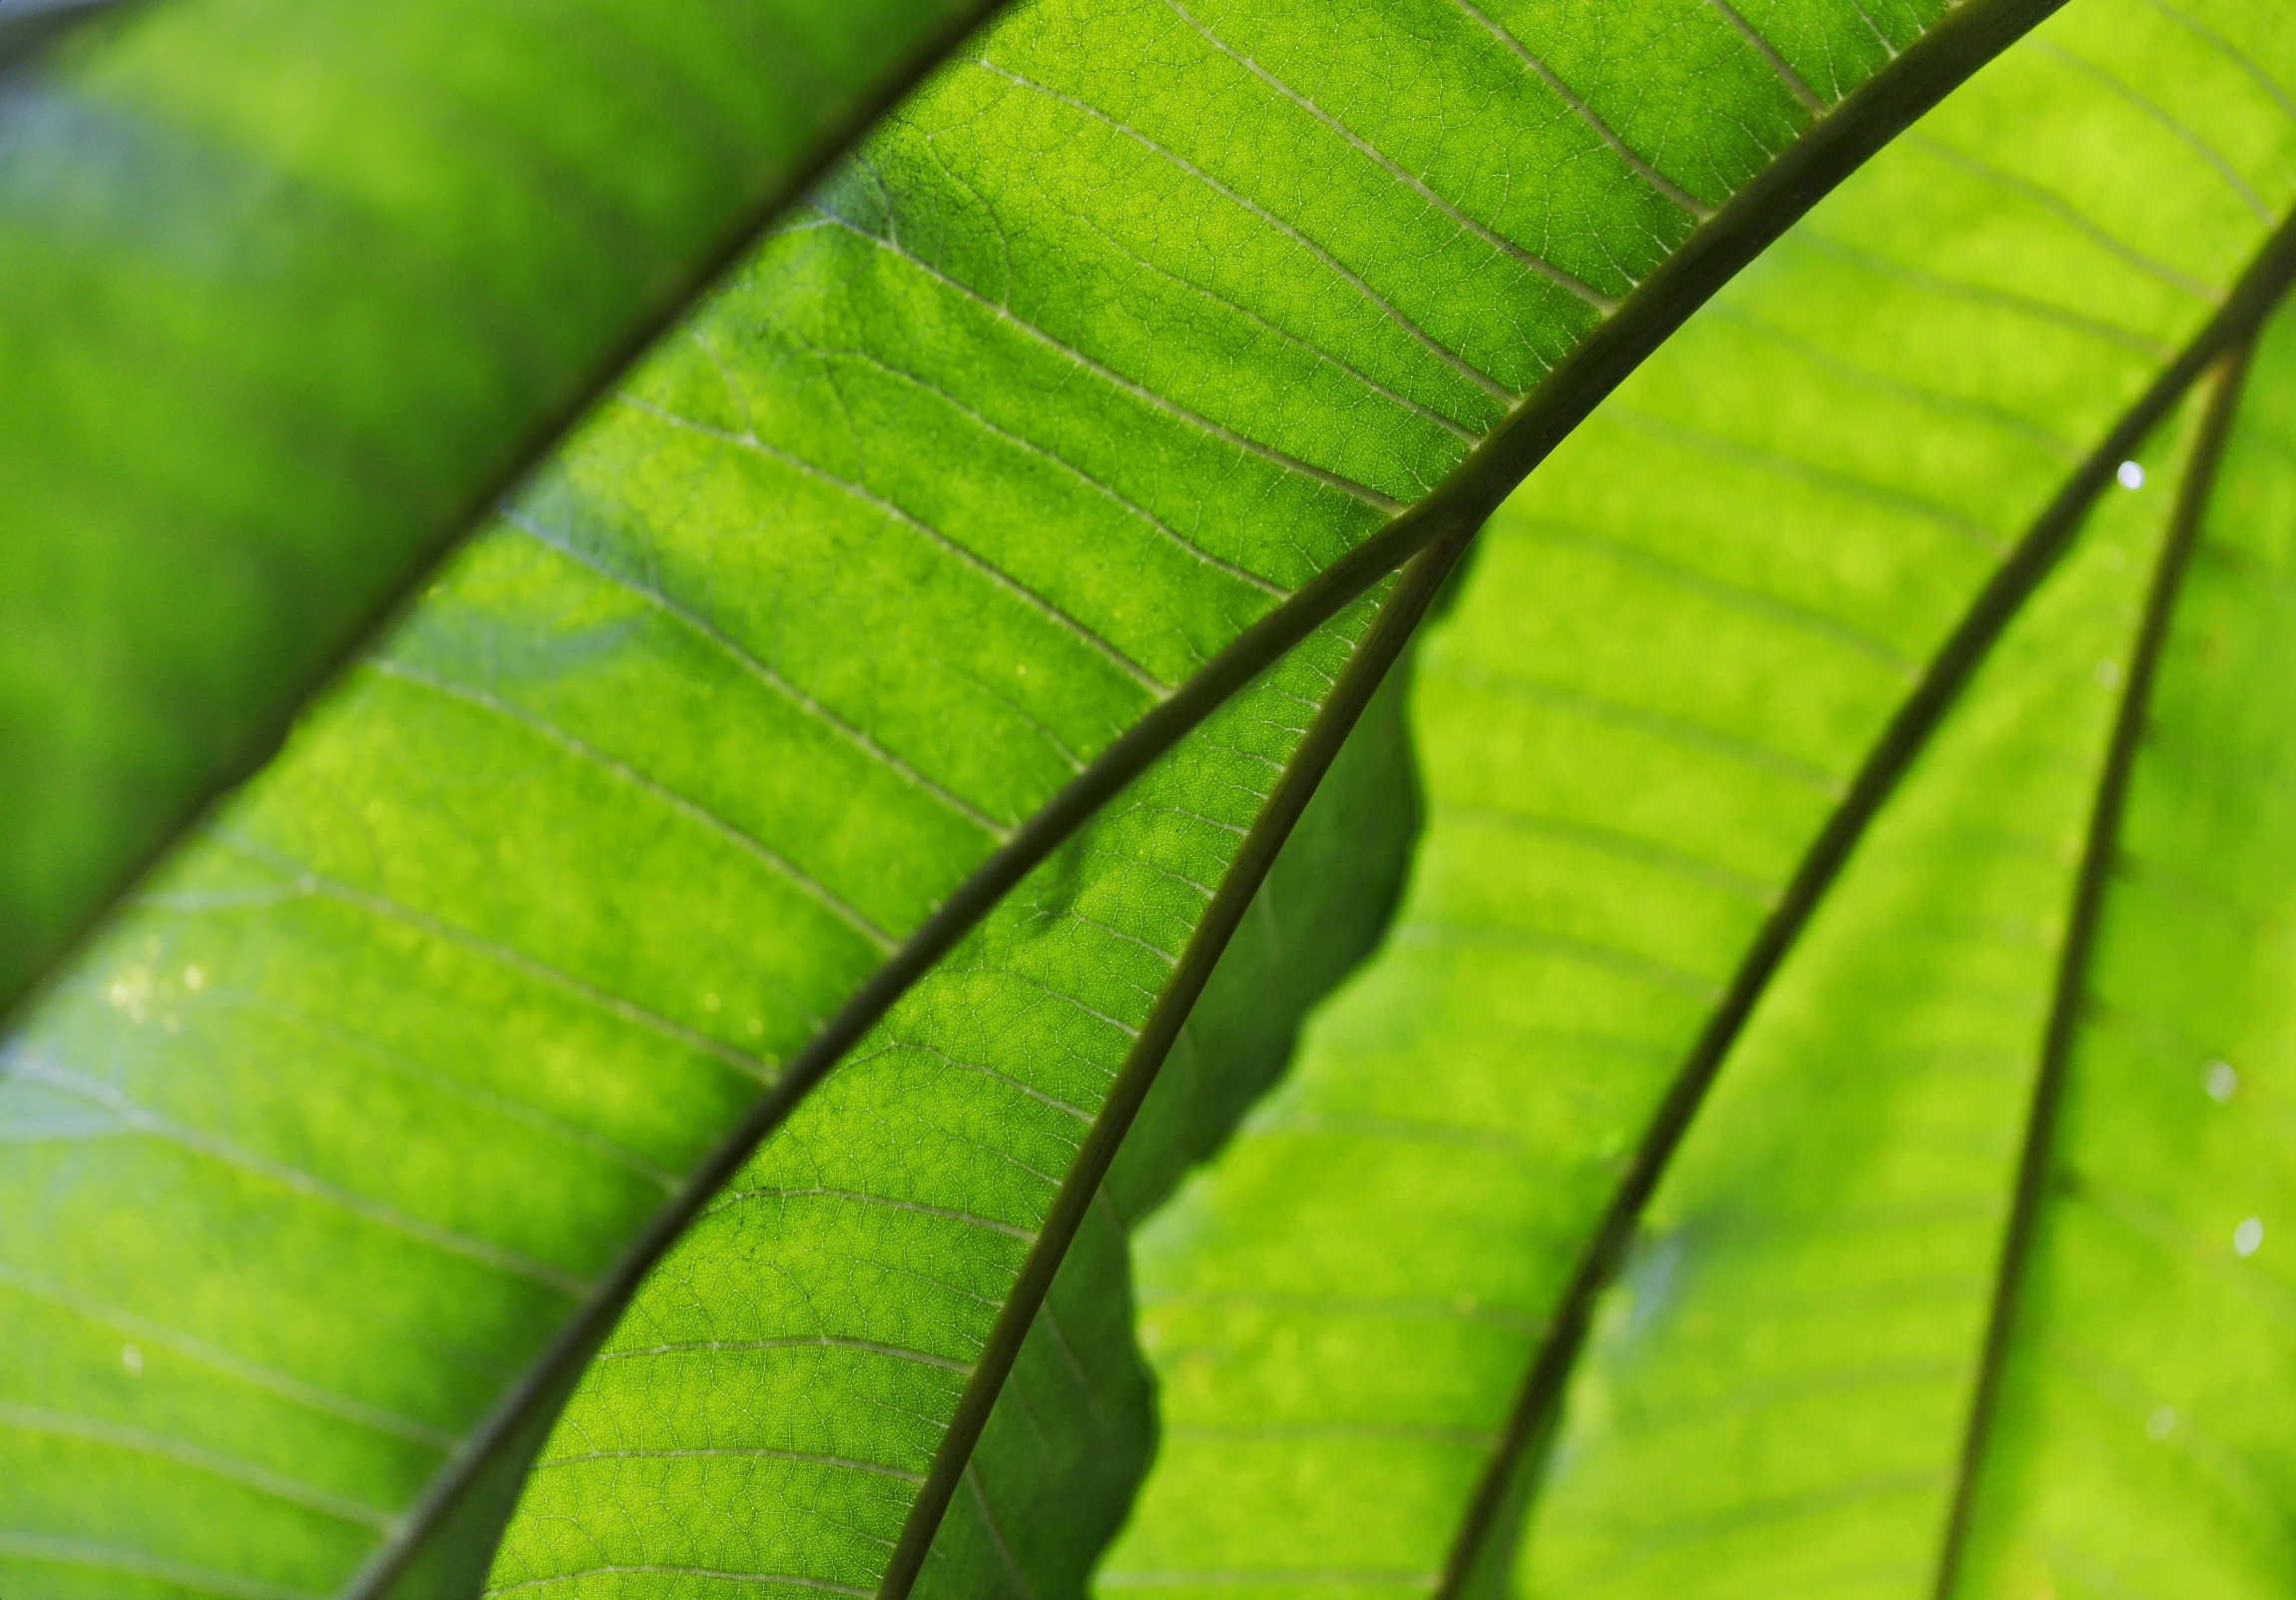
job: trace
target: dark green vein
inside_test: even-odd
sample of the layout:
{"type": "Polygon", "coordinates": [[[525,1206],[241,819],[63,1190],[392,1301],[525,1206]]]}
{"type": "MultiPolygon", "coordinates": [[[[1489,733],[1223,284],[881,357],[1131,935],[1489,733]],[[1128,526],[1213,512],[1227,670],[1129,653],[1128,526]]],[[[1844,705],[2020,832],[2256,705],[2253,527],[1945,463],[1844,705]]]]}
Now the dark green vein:
{"type": "Polygon", "coordinates": [[[1956,1586],[1973,1508],[1975,1486],[1991,1427],[2017,1298],[2046,1182],[2067,1060],[2079,1021],[2098,920],[2117,847],[2129,776],[2144,727],[2161,647],[2210,497],[2245,379],[2249,348],[2243,343],[2225,354],[2157,563],[2092,807],[2021,1149],[2012,1208],[2005,1229],[1948,1517],[1942,1537],[1933,1595],[1947,1600],[1956,1586]]]}
{"type": "Polygon", "coordinates": [[[1366,705],[1402,651],[1468,541],[1462,534],[1427,548],[1408,565],[1341,673],[1253,824],[1127,1054],[1107,1100],[1079,1150],[974,1368],[904,1526],[877,1600],[907,1600],[961,1476],[1064,1256],[1175,1039],[1284,842],[1366,705]]]}
{"type": "Polygon", "coordinates": [[[1845,99],[1687,239],[1441,483],[1254,623],[1118,738],[983,863],[856,991],[701,1163],[501,1399],[345,1591],[346,1600],[377,1600],[506,1447],[539,1447],[538,1416],[557,1403],[649,1269],[717,1191],[879,1018],[1002,898],[1106,802],[1268,666],[1391,571],[1443,539],[1469,539],[1495,507],[1612,390],[1737,272],[1801,218],[1819,199],[1982,65],[2062,5],[2065,0],[1969,0],[1845,99]]]}
{"type": "Polygon", "coordinates": [[[2089,506],[2115,471],[2221,354],[2247,340],[2296,276],[2296,217],[2277,228],[2218,311],[2069,476],[1970,606],[1874,746],[1842,802],[1823,827],[1668,1089],[1598,1228],[1581,1256],[1550,1327],[1535,1353],[1502,1438],[1462,1521],[1436,1591],[1436,1600],[1459,1600],[1491,1536],[1504,1532],[1500,1512],[1520,1490],[1530,1448],[1558,1405],[1598,1295],[1621,1261],[1646,1205],[1752,1012],[1861,839],[2013,617],[2061,557],[2089,506]]]}

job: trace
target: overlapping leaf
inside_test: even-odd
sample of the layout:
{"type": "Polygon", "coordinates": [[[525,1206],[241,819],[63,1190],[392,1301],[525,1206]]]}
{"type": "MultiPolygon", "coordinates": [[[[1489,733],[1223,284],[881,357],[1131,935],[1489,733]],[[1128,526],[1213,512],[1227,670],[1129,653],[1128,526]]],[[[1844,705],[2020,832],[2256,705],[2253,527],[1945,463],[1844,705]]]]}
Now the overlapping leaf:
{"type": "Polygon", "coordinates": [[[2284,673],[2296,328],[2284,314],[2256,351],[2168,619],[2156,675],[2142,703],[2118,827],[2099,841],[2095,942],[2061,981],[2055,1001],[2067,1025],[2057,1102],[2037,1150],[2029,1241],[2004,1255],[1998,1394],[1971,1434],[1962,1593],[2044,1580],[2068,1596],[2119,1587],[2210,1596],[2270,1592],[2296,1569],[2282,1508],[2289,1502],[2284,1377],[2296,1355],[2287,1331],[2288,1129],[2279,1111],[2289,1070],[2288,988],[2280,981],[2296,834],[2282,803],[2292,708],[2284,673]]]}
{"type": "MultiPolygon", "coordinates": [[[[1140,1249],[1142,1322],[1162,1381],[1164,1442],[1134,1519],[1101,1571],[1100,1588],[1374,1595],[1507,1578],[1528,1475],[1584,1301],[1693,1105],[1703,1051],[1728,1045],[1733,1009],[1758,993],[1777,931],[1808,910],[1812,840],[1839,844],[1905,750],[1877,740],[1899,707],[1961,671],[2058,532],[2172,396],[2157,381],[2198,371],[2194,339],[2221,340],[2227,296],[2252,318],[2283,283],[2296,125],[2276,85],[2296,70],[2296,41],[2277,12],[2230,1],[2207,7],[2089,3],[2060,15],[1887,153],[1721,298],[1526,486],[1493,525],[1456,619],[1430,639],[1414,700],[1430,806],[1412,887],[1383,955],[1313,1024],[1300,1063],[1215,1169],[1154,1222],[1140,1249]]],[[[1606,1482],[1618,1534],[1589,1530],[1584,1500],[1553,1513],[1589,1581],[1721,1584],[1713,1547],[1620,1569],[1618,1541],[1648,1531],[1683,1495],[1622,1465],[1606,1482]]],[[[1757,1501],[1763,1486],[1842,1460],[1796,1435],[1810,1459],[1660,1458],[1696,1480],[1715,1538],[1796,1508],[1757,1501]]],[[[1928,1443],[1927,1532],[1938,1538],[1959,1434],[1928,1443]]],[[[2016,1163],[1993,1141],[1996,1222],[2016,1163]]],[[[1697,1273],[1696,1239],[1679,1249],[1649,1271],[1697,1273]]],[[[1751,1182],[1788,1180],[1723,1141],[1751,1182]]],[[[1961,1326],[1984,1323],[1981,1270],[1961,1326]]],[[[2093,687],[2094,653],[2069,668],[2093,687]]]]}
{"type": "Polygon", "coordinates": [[[1763,1002],[1648,1214],[1646,1237],[1603,1313],[1541,1492],[1522,1579],[1532,1593],[1635,1593],[1691,1580],[1718,1596],[1801,1586],[1823,1593],[1933,1593],[2019,1155],[2100,770],[2194,429],[2188,416],[2144,458],[2146,484],[2101,504],[2064,567],[2035,595],[1864,843],[1763,1002]]]}
{"type": "Polygon", "coordinates": [[[2241,375],[2224,373],[2183,489],[2178,535],[2154,566],[2128,537],[2138,497],[2101,509],[2065,588],[2145,585],[2159,616],[2158,652],[2076,629],[2045,593],[1998,685],[1984,686],[1881,825],[1772,995],[1653,1209],[1652,1232],[1605,1316],[1545,1487],[1522,1581],[1535,1594],[1641,1593],[1695,1576],[1704,1593],[2258,1594],[2281,1588],[2290,1573],[2282,1376],[2291,1357],[2272,1224],[2285,1214],[2285,987],[2273,980],[2292,835],[2276,793],[2292,703],[2279,682],[2296,329],[2284,312],[2241,375]],[[2127,730],[2116,749],[2098,737],[2107,705],[2127,730]]]}
{"type": "Polygon", "coordinates": [[[1299,1020],[1372,948],[1392,911],[1416,833],[1415,793],[1402,712],[1408,657],[1382,686],[1317,789],[1193,1007],[1105,1182],[1104,1197],[1073,1243],[945,1514],[918,1581],[923,1594],[1008,1595],[1024,1600],[1082,1593],[1091,1568],[1123,1519],[1153,1446],[1153,1404],[1135,1344],[1128,1233],[1167,1196],[1183,1170],[1222,1144],[1244,1109],[1275,1080],[1290,1057],[1299,1020]]]}
{"type": "MultiPolygon", "coordinates": [[[[692,1238],[678,1254],[680,1281],[665,1272],[638,1302],[611,1350],[567,1413],[494,1579],[504,1589],[557,1582],[702,1581],[906,1587],[921,1529],[899,1484],[904,1473],[922,1479],[924,1532],[937,1512],[935,1489],[948,1493],[949,1454],[924,1455],[898,1419],[877,1428],[860,1419],[884,1384],[884,1363],[939,1363],[978,1384],[996,1340],[993,1320],[1020,1271],[1017,1262],[978,1258],[951,1244],[930,1258],[964,1265],[947,1280],[909,1288],[909,1295],[948,1300],[943,1344],[926,1346],[890,1338],[851,1370],[806,1380],[811,1401],[842,1430],[840,1448],[765,1440],[753,1431],[788,1426],[787,1412],[769,1398],[791,1381],[782,1370],[807,1358],[776,1353],[803,1347],[804,1327],[835,1329],[822,1335],[855,1344],[871,1342],[867,1328],[909,1326],[896,1296],[873,1302],[843,1285],[855,1258],[871,1259],[871,1247],[839,1231],[824,1246],[794,1229],[767,1240],[729,1230],[723,1236],[692,1238]],[[797,1456],[787,1474],[712,1468],[745,1448],[797,1456]],[[708,1406],[685,1399],[690,1385],[722,1385],[708,1406]],[[723,1357],[705,1376],[681,1376],[702,1357],[723,1357]],[[673,1337],[652,1332],[655,1317],[685,1332],[673,1337]],[[703,1338],[690,1332],[696,1326],[729,1330],[703,1338]],[[739,1383],[716,1376],[718,1367],[740,1374],[739,1383]],[[754,1411],[735,1396],[756,1392],[754,1411]],[[953,1313],[968,1298],[975,1306],[962,1317],[953,1313]],[[725,1442],[720,1427],[748,1442],[725,1442]]],[[[1079,262],[1100,265],[1120,284],[1134,268],[1040,213],[1040,197],[1048,191],[1121,241],[1120,225],[1129,222],[1135,261],[1159,237],[1112,210],[1098,182],[1070,199],[1064,188],[1072,160],[1098,180],[1095,152],[1107,146],[1136,167],[1148,156],[1170,162],[1177,142],[1181,176],[1201,181],[1208,166],[1223,201],[1249,180],[1235,172],[1255,156],[1253,123],[1221,122],[1218,145],[1208,144],[1201,115],[1183,123],[1176,112],[1202,94],[1260,96],[1275,90],[1274,127],[1311,146],[1340,133],[1361,147],[1336,113],[1292,86],[1303,73],[1260,64],[1260,54],[1312,52],[1326,37],[1298,30],[1296,39],[1254,15],[1237,14],[1244,42],[1232,45],[1183,10],[1118,37],[1097,24],[1082,44],[1061,39],[1057,30],[1071,20],[1049,9],[1030,13],[990,38],[978,67],[989,84],[959,73],[907,113],[824,203],[820,229],[841,252],[850,233],[874,238],[898,255],[913,251],[915,238],[977,264],[972,277],[988,276],[1023,318],[1068,329],[1047,278],[1041,289],[1029,268],[1055,260],[1073,277],[1079,262]],[[910,194],[904,183],[925,167],[928,147],[934,161],[959,173],[969,191],[988,196],[989,220],[969,232],[933,209],[906,221],[890,198],[910,194]],[[1009,199],[977,152],[1015,146],[1045,153],[1030,173],[1029,205],[1009,199]],[[1089,63],[1075,90],[1047,88],[1040,75],[1068,61],[1089,63]],[[1178,85],[1171,104],[1145,100],[1135,79],[1178,85]],[[1132,33],[1154,44],[1159,73],[1144,74],[1132,33]],[[1044,104],[1090,114],[1095,99],[1117,107],[1081,124],[1044,104]],[[1045,116],[1068,136],[1062,142],[1034,132],[1045,116]],[[1058,56],[1041,44],[1040,25],[1062,46],[1058,56]],[[997,119],[1008,114],[1020,117],[1018,134],[997,119]]],[[[815,1105],[759,1155],[760,1171],[777,1171],[780,1160],[853,1176],[825,1185],[846,1204],[929,1205],[957,1228],[994,1221],[1041,1248],[1039,1227],[1056,1203],[1049,1194],[1021,1210],[983,1210],[964,1200],[978,1180],[956,1160],[925,1157],[887,1173],[881,1154],[856,1148],[848,1132],[832,1122],[814,1128],[815,1105]]],[[[1255,409],[1273,419],[1279,449],[1292,459],[1344,461],[1344,474],[1316,464],[1317,480],[1360,501],[1413,492],[1388,475],[1397,437],[1409,441],[1411,422],[1384,439],[1376,427],[1345,456],[1331,457],[1313,433],[1288,431],[1300,401],[1268,395],[1255,409]]],[[[939,980],[919,997],[918,1019],[955,1011],[967,1017],[968,1063],[985,1056],[999,1074],[1029,1083],[1052,1068],[1041,1040],[1006,1041],[986,1030],[973,1001],[951,1001],[939,980]]],[[[1600,277],[1590,260],[1573,256],[1558,277],[1555,264],[1517,261],[1505,274],[1532,291],[1522,315],[1546,318],[1565,331],[1584,325],[1581,305],[1606,298],[1572,268],[1600,277]]],[[[1091,1009],[1118,1018],[1117,1037],[1101,1037],[1103,1078],[1114,1079],[1125,1050],[1123,1031],[1143,1022],[1102,998],[1091,1009]]],[[[944,1381],[931,1406],[914,1396],[901,1410],[962,1416],[973,1398],[944,1381]]],[[[1155,357],[1182,396],[1198,393],[1183,350],[1155,357]]],[[[1414,197],[1393,225],[1429,207],[1456,212],[1418,180],[1407,181],[1414,197]]],[[[1415,92],[1436,101],[1447,88],[1445,71],[1431,68],[1414,79],[1415,92]]],[[[1319,234],[1345,238],[1340,221],[1326,223],[1318,200],[1302,213],[1319,234]]],[[[1755,60],[1765,95],[1788,93],[1774,64],[1755,60]]],[[[1237,364],[1231,355],[1212,394],[1235,394],[1237,364]]],[[[1064,1105],[1097,1110],[1066,1078],[1058,1096],[1064,1105]]],[[[1473,275],[1446,284],[1453,302],[1474,300],[1473,275]]],[[[1066,1040],[1049,1052],[1063,1070],[1085,1047],[1066,1040]]],[[[1378,149],[1362,152],[1390,178],[1405,177],[1378,149]]],[[[1461,18],[1446,11],[1437,36],[1457,38],[1461,18]]],[[[1276,264],[1294,259],[1297,240],[1278,238],[1276,264]]],[[[1111,294],[1121,304],[1158,305],[1154,295],[1111,294]]],[[[1290,272],[1266,271],[1264,282],[1290,284],[1300,277],[1295,264],[1290,272]]],[[[1011,1135],[1017,1150],[1029,1140],[1027,1119],[1015,1119],[1011,1135]]],[[[1171,934],[1158,930],[1149,945],[1171,953],[1171,934]]],[[[1332,146],[1331,158],[1350,174],[1343,145],[1332,146]]],[[[1329,68],[1340,95],[1350,88],[1346,75],[1329,68]]],[[[1718,36],[1742,52],[1744,41],[1728,31],[1718,36]]],[[[1299,315],[1280,300],[1271,309],[1286,318],[1299,315]]],[[[1395,296],[1420,293],[1412,284],[1396,283],[1395,296]]],[[[1347,121],[1386,129],[1358,112],[1347,121]]],[[[904,1101],[921,1101],[922,1091],[903,1088],[904,1101]]],[[[1346,216],[1360,216],[1368,202],[1349,205],[1346,216]]],[[[1227,427],[1226,413],[1213,412],[1214,426],[1227,427]]],[[[1473,147],[1472,127],[1457,144],[1473,147]]],[[[1466,35],[1480,50],[1487,36],[1466,35]]],[[[961,1424],[953,1448],[966,1446],[961,1424]]],[[[1140,201],[1148,222],[1158,215],[1140,201]]],[[[1454,76],[1475,65],[1470,54],[1454,76]]],[[[952,217],[969,218],[951,202],[952,217]]]]}
{"type": "Polygon", "coordinates": [[[1013,1283],[1044,1240],[1066,1189],[1099,1190],[1087,1143],[1103,1130],[1211,895],[1305,730],[1300,708],[1317,704],[1345,657],[1338,641],[1287,662],[1207,724],[1178,761],[1156,768],[1026,884],[909,996],[766,1144],[658,1267],[574,1395],[533,1475],[490,1582],[496,1593],[557,1582],[575,1592],[636,1574],[873,1593],[942,1454],[942,1432],[987,1359],[1013,1283]]]}

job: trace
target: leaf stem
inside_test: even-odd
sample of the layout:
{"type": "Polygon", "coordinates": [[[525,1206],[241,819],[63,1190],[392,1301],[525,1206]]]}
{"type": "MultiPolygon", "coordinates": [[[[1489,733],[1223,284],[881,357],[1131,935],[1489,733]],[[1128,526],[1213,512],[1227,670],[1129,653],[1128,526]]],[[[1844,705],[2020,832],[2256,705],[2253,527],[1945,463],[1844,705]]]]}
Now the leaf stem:
{"type": "Polygon", "coordinates": [[[2115,471],[2221,354],[2246,342],[2296,276],[2296,215],[2274,231],[2218,310],[2070,475],[1970,606],[1874,746],[1848,792],[1815,840],[1669,1087],[1534,1355],[1510,1416],[1460,1526],[1434,1595],[1436,1600],[1461,1600],[1529,1451],[1560,1399],[1598,1295],[1622,1259],[1649,1200],[1745,1024],[1864,834],[2014,616],[2064,553],[2092,501],[2115,471]]]}
{"type": "Polygon", "coordinates": [[[2097,924],[2118,844],[2128,782],[2144,728],[2159,657],[2185,572],[2198,539],[2243,387],[2254,336],[2226,352],[2215,373],[2207,408],[2156,565],[2094,800],[2072,902],[2020,1156],[2012,1206],[2005,1230],[1933,1590],[1936,1600],[1949,1600],[1958,1580],[1973,1510],[1975,1485],[1993,1420],[2014,1310],[2046,1185],[2059,1104],[2095,941],[2097,924]]]}

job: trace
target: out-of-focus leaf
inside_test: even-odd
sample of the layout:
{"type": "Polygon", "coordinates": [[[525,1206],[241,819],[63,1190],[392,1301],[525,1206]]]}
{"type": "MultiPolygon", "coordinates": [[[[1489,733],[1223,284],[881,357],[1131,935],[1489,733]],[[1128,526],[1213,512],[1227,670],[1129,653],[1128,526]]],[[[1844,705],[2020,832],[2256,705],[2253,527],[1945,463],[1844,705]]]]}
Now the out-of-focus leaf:
{"type": "Polygon", "coordinates": [[[294,708],[592,395],[857,128],[988,8],[979,0],[531,0],[472,6],[432,0],[156,0],[108,7],[0,7],[0,54],[46,43],[0,84],[0,1011],[197,810],[273,751],[294,708]]]}
{"type": "Polygon", "coordinates": [[[10,71],[33,57],[36,52],[67,33],[72,26],[100,13],[112,0],[0,0],[0,72],[10,71]]]}
{"type": "MultiPolygon", "coordinates": [[[[1184,1188],[1139,1245],[1141,1317],[1162,1390],[1162,1446],[1133,1519],[1098,1576],[1102,1592],[1394,1596],[1507,1581],[1529,1466],[1592,1299],[1742,1018],[1880,800],[2097,491],[2162,499],[2173,469],[2130,492],[2112,474],[2204,366],[2286,283],[2296,130],[2274,82],[2296,76],[2296,36],[2278,9],[2232,0],[2193,8],[2083,0],[2014,49],[1821,208],[1618,393],[1494,520],[1455,619],[1428,639],[1413,697],[1430,817],[1403,909],[1382,953],[1310,1026],[1300,1062],[1207,1177],[1184,1188]]],[[[1717,1529],[1764,1516],[1760,1473],[1724,1455],[1700,1467],[1717,1529]]],[[[1618,1515],[1656,1518],[1684,1495],[1620,1471],[1618,1515]]],[[[1940,1536],[1957,1433],[1930,1442],[1929,1532],[1940,1536]]],[[[1651,1581],[1707,1591],[1729,1574],[1689,1556],[1651,1581]]],[[[1981,1273],[1963,1323],[1984,1321],[1981,1273]]]]}

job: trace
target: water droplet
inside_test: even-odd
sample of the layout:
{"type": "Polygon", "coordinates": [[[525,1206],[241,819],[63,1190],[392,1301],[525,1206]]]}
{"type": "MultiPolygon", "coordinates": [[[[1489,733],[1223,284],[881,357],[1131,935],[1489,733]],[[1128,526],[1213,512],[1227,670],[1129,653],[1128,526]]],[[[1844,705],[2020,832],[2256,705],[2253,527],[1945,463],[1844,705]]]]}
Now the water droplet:
{"type": "Polygon", "coordinates": [[[2238,1223],[2234,1231],[2233,1244],[2237,1254],[2243,1257],[2253,1255],[2260,1246],[2263,1234],[2263,1228],[2260,1218],[2251,1216],[2238,1223]]]}
{"type": "Polygon", "coordinates": [[[2227,1103],[2236,1093],[2238,1086],[2238,1073],[2227,1061],[2217,1060],[2209,1064],[2205,1071],[2204,1082],[2205,1091],[2212,1100],[2220,1104],[2227,1103]]]}
{"type": "Polygon", "coordinates": [[[188,991],[197,992],[203,989],[207,980],[204,969],[197,965],[190,965],[184,970],[183,984],[188,991]]]}
{"type": "Polygon", "coordinates": [[[2123,460],[2116,470],[2116,478],[2123,487],[2130,490],[2140,489],[2145,481],[2145,472],[2140,464],[2132,460],[2123,460]]]}
{"type": "Polygon", "coordinates": [[[125,1342],[121,1350],[121,1361],[124,1368],[130,1375],[139,1377],[143,1374],[145,1363],[144,1354],[135,1342],[125,1342]]]}
{"type": "Polygon", "coordinates": [[[2108,658],[2099,660],[2094,667],[2094,677],[2098,684],[2109,689],[2115,686],[2119,679],[2119,668],[2116,662],[2108,658]]]}
{"type": "Polygon", "coordinates": [[[2173,1408],[2164,1405],[2156,1408],[2149,1414],[2145,1425],[2147,1436],[2156,1441],[2166,1438],[2174,1428],[2175,1416],[2173,1408]]]}

